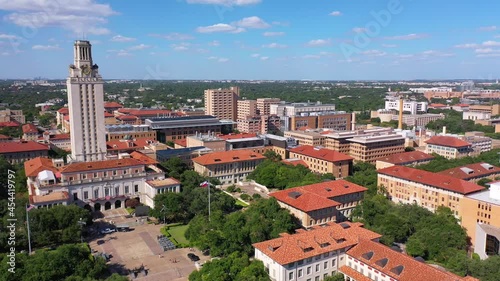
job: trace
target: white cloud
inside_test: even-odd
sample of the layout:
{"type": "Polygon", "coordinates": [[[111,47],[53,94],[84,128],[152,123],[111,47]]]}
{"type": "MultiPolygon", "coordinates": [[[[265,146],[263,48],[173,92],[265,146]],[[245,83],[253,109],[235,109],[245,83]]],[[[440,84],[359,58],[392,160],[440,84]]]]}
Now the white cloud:
{"type": "Polygon", "coordinates": [[[368,56],[384,56],[388,53],[378,50],[368,50],[361,53],[362,54],[368,56]]]}
{"type": "Polygon", "coordinates": [[[251,57],[256,58],[260,56],[260,54],[252,54],[251,57]]]}
{"type": "Polygon", "coordinates": [[[211,57],[206,58],[209,60],[216,60],[219,58],[215,56],[211,56],[211,57]]]}
{"type": "Polygon", "coordinates": [[[490,47],[495,46],[493,47],[500,46],[500,42],[494,41],[486,41],[482,43],[483,46],[487,46],[490,47]]]}
{"type": "Polygon", "coordinates": [[[220,46],[220,42],[216,40],[209,42],[208,45],[211,46],[217,47],[220,46]]]}
{"type": "Polygon", "coordinates": [[[385,37],[385,39],[390,40],[412,40],[425,38],[429,36],[428,34],[409,34],[405,35],[401,35],[397,36],[385,37]]]}
{"type": "Polygon", "coordinates": [[[55,44],[57,45],[36,45],[32,46],[32,49],[35,50],[49,51],[50,50],[56,50],[60,49],[59,45],[55,44]]]}
{"type": "Polygon", "coordinates": [[[214,25],[208,26],[202,26],[197,28],[196,31],[200,33],[215,33],[219,32],[234,33],[240,33],[245,31],[245,29],[243,28],[237,27],[227,24],[221,23],[219,23],[214,25]]]}
{"type": "Polygon", "coordinates": [[[124,50],[119,50],[121,51],[118,51],[116,55],[119,56],[125,57],[126,56],[132,56],[132,54],[124,50]]]}
{"type": "Polygon", "coordinates": [[[2,52],[1,55],[4,56],[8,56],[11,54],[7,52],[2,52]]]}
{"type": "Polygon", "coordinates": [[[331,16],[340,16],[343,14],[339,11],[334,11],[328,14],[331,16]]]}
{"type": "Polygon", "coordinates": [[[209,53],[210,51],[206,49],[202,48],[200,48],[196,49],[196,52],[199,53],[209,53]]]}
{"type": "Polygon", "coordinates": [[[487,54],[479,54],[475,57],[500,57],[500,53],[489,53],[487,54]]]}
{"type": "Polygon", "coordinates": [[[264,36],[268,37],[281,36],[285,35],[285,32],[264,32],[263,35],[264,36]]]}
{"type": "Polygon", "coordinates": [[[270,27],[270,25],[260,18],[256,16],[254,16],[250,17],[244,18],[234,24],[240,27],[247,28],[261,29],[270,27]]]}
{"type": "Polygon", "coordinates": [[[483,26],[485,27],[480,27],[479,30],[482,31],[495,31],[499,29],[499,27],[495,26],[483,26]]]}
{"type": "Polygon", "coordinates": [[[0,34],[0,40],[5,39],[9,40],[18,39],[19,37],[15,35],[7,34],[0,34]]]}
{"type": "Polygon", "coordinates": [[[432,50],[428,50],[421,53],[423,56],[427,56],[444,57],[450,57],[455,55],[452,53],[445,53],[438,51],[432,50]]]}
{"type": "Polygon", "coordinates": [[[251,5],[261,3],[261,0],[187,0],[186,2],[190,4],[208,4],[213,5],[232,6],[240,6],[251,5]]]}
{"type": "Polygon", "coordinates": [[[226,62],[230,60],[227,58],[220,58],[216,61],[221,62],[223,62],[221,63],[226,62]]]}
{"type": "Polygon", "coordinates": [[[127,37],[120,35],[117,35],[113,36],[110,40],[110,41],[117,42],[128,42],[137,40],[135,38],[127,37]]]}
{"type": "Polygon", "coordinates": [[[269,43],[271,44],[262,45],[262,47],[267,48],[287,48],[288,46],[283,44],[273,43],[269,43]]]}
{"type": "Polygon", "coordinates": [[[474,43],[469,43],[465,44],[462,44],[453,46],[456,48],[475,48],[479,47],[479,45],[474,43]]]}
{"type": "Polygon", "coordinates": [[[164,34],[149,34],[149,36],[163,38],[165,39],[174,41],[175,40],[190,40],[194,39],[194,37],[188,34],[184,34],[175,32],[174,33],[164,34]]]}
{"type": "Polygon", "coordinates": [[[414,55],[412,54],[396,54],[396,57],[403,59],[406,59],[414,57],[414,55]]]}
{"type": "Polygon", "coordinates": [[[382,44],[382,47],[389,48],[394,48],[398,47],[398,45],[392,44],[382,44]]]}
{"type": "Polygon", "coordinates": [[[178,44],[172,44],[170,45],[173,50],[178,51],[184,51],[188,50],[191,45],[191,44],[186,42],[182,42],[178,44]]]}
{"type": "Polygon", "coordinates": [[[500,49],[484,48],[480,48],[475,50],[475,53],[482,54],[496,53],[500,53],[500,49]]]}
{"type": "Polygon", "coordinates": [[[365,28],[360,27],[356,27],[351,30],[355,33],[362,33],[367,31],[367,29],[365,28]]]}
{"type": "Polygon", "coordinates": [[[152,47],[150,45],[140,44],[138,45],[136,45],[128,48],[128,50],[134,51],[138,50],[142,50],[147,49],[152,47]]]}
{"type": "Polygon", "coordinates": [[[316,47],[329,45],[331,43],[330,40],[331,39],[315,39],[317,40],[312,40],[307,43],[306,45],[310,47],[316,47]]]}
{"type": "Polygon", "coordinates": [[[318,59],[321,57],[318,55],[312,55],[308,54],[310,55],[305,55],[301,58],[306,59],[318,59]]]}
{"type": "Polygon", "coordinates": [[[269,60],[269,57],[265,56],[261,57],[260,56],[260,60],[265,61],[269,60]]]}
{"type": "Polygon", "coordinates": [[[107,17],[118,14],[107,4],[100,4],[93,0],[60,0],[56,1],[48,0],[22,0],[18,1],[4,0],[0,0],[0,9],[6,11],[13,12],[4,16],[4,20],[23,27],[28,27],[33,29],[52,26],[65,29],[77,34],[81,35],[82,33],[96,35],[101,35],[108,34],[111,32],[106,28],[102,26],[107,23],[107,17]]]}

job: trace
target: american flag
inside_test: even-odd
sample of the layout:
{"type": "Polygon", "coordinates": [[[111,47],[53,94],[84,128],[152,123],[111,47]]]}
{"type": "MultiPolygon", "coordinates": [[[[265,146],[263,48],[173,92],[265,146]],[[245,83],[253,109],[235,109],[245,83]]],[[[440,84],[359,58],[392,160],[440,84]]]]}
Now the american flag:
{"type": "Polygon", "coordinates": [[[209,183],[208,181],[205,181],[201,183],[200,186],[201,187],[206,187],[210,184],[209,183]]]}
{"type": "Polygon", "coordinates": [[[26,205],[26,211],[28,212],[34,208],[35,208],[35,206],[30,204],[26,205]]]}

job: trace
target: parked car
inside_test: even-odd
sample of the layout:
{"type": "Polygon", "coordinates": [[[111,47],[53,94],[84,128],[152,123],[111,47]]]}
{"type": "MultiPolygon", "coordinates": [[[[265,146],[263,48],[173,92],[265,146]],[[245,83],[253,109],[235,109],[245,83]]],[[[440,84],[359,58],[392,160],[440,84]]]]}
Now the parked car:
{"type": "Polygon", "coordinates": [[[199,261],[200,259],[198,256],[192,253],[188,253],[187,255],[190,260],[194,262],[199,261]]]}
{"type": "Polygon", "coordinates": [[[112,233],[116,231],[116,229],[112,228],[106,228],[100,231],[101,234],[108,234],[112,233]]]}

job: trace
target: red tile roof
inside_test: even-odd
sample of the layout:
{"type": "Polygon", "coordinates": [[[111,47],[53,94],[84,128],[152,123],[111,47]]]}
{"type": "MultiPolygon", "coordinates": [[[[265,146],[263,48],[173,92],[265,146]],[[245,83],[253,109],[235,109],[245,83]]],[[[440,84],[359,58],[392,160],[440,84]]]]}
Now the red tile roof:
{"type": "Polygon", "coordinates": [[[119,150],[133,150],[140,149],[152,143],[156,143],[156,140],[149,138],[136,138],[138,139],[128,140],[113,140],[106,142],[107,148],[108,151],[119,150]]]}
{"type": "Polygon", "coordinates": [[[353,158],[345,154],[330,149],[322,148],[316,148],[312,146],[305,145],[290,149],[290,153],[295,153],[311,157],[327,161],[332,162],[353,160],[353,158]]]}
{"type": "Polygon", "coordinates": [[[254,133],[242,133],[238,134],[218,135],[219,138],[226,140],[238,139],[243,138],[252,138],[258,136],[254,133]]]}
{"type": "Polygon", "coordinates": [[[25,123],[22,127],[23,134],[24,133],[38,133],[38,130],[36,126],[30,123],[26,124],[25,123]]]}
{"type": "Polygon", "coordinates": [[[68,121],[70,120],[69,115],[67,115],[63,117],[63,120],[68,121]]]}
{"type": "Polygon", "coordinates": [[[115,115],[108,112],[104,112],[104,117],[106,118],[110,118],[115,117],[115,115]]]}
{"type": "Polygon", "coordinates": [[[134,115],[140,117],[155,117],[160,116],[158,117],[166,116],[170,116],[172,113],[172,111],[170,110],[156,109],[134,109],[136,110],[132,110],[128,113],[131,115],[134,115]]]}
{"type": "Polygon", "coordinates": [[[283,162],[282,163],[289,165],[298,166],[296,165],[301,165],[306,167],[306,168],[310,167],[307,165],[307,163],[300,159],[285,159],[281,161],[283,162]]]}
{"type": "Polygon", "coordinates": [[[500,168],[483,162],[481,163],[477,163],[449,169],[439,172],[439,174],[447,175],[452,177],[457,178],[464,180],[468,180],[476,178],[486,177],[492,175],[500,174],[500,168]]]}
{"type": "Polygon", "coordinates": [[[373,280],[369,278],[358,272],[352,268],[351,268],[347,266],[343,266],[339,268],[339,271],[345,275],[351,278],[354,278],[354,280],[359,281],[371,281],[373,280]]]}
{"type": "Polygon", "coordinates": [[[35,177],[39,174],[38,173],[44,170],[48,170],[53,172],[54,173],[58,172],[58,169],[54,167],[52,160],[52,159],[44,157],[38,157],[24,162],[24,167],[26,176],[29,177],[35,177]]]}
{"type": "Polygon", "coordinates": [[[57,112],[58,112],[63,115],[65,115],[69,114],[69,108],[67,107],[62,107],[64,108],[60,108],[57,112]]]}
{"type": "Polygon", "coordinates": [[[281,265],[286,265],[301,260],[309,258],[329,252],[347,248],[356,245],[360,239],[379,239],[381,235],[372,231],[365,229],[361,223],[342,222],[342,224],[330,223],[324,226],[314,227],[307,231],[301,231],[292,235],[286,234],[281,237],[274,239],[253,244],[254,247],[281,265]]]}
{"type": "Polygon", "coordinates": [[[381,169],[377,171],[379,175],[381,174],[419,183],[441,189],[447,190],[465,195],[471,193],[483,190],[485,188],[476,184],[448,176],[408,167],[404,166],[393,166],[387,168],[381,169]]]}
{"type": "Polygon", "coordinates": [[[15,141],[17,142],[4,142],[0,143],[0,154],[7,153],[16,153],[20,152],[37,151],[48,151],[49,149],[47,145],[45,145],[38,143],[34,141],[19,141],[21,142],[15,141]]]}
{"type": "Polygon", "coordinates": [[[425,142],[428,144],[450,147],[458,148],[462,147],[471,146],[471,144],[467,142],[457,138],[449,136],[434,136],[425,142]]]}
{"type": "Polygon", "coordinates": [[[272,193],[269,195],[286,204],[302,211],[308,212],[341,205],[341,203],[334,201],[334,198],[339,196],[367,191],[367,188],[361,186],[344,180],[337,180],[333,181],[329,181],[321,183],[292,188],[272,193]]]}
{"type": "Polygon", "coordinates": [[[7,122],[0,122],[0,127],[19,127],[21,124],[19,122],[15,121],[9,121],[7,122]]]}
{"type": "Polygon", "coordinates": [[[120,104],[116,102],[105,102],[104,104],[104,108],[123,108],[123,105],[120,104]]]}
{"type": "Polygon", "coordinates": [[[467,104],[457,104],[455,106],[464,107],[468,107],[471,105],[467,104]]]}
{"type": "Polygon", "coordinates": [[[292,188],[281,191],[275,192],[268,195],[277,199],[277,200],[295,208],[304,212],[309,212],[323,209],[328,208],[332,208],[341,205],[341,203],[323,197],[311,192],[307,192],[299,188],[292,188]]]}
{"type": "Polygon", "coordinates": [[[428,154],[420,151],[413,151],[409,152],[406,152],[394,154],[378,159],[377,160],[398,165],[403,165],[410,164],[415,162],[428,161],[434,159],[434,156],[428,154]]]}
{"type": "Polygon", "coordinates": [[[264,156],[258,153],[254,152],[250,150],[230,150],[232,151],[216,152],[207,154],[193,159],[194,162],[203,165],[208,165],[228,163],[240,162],[252,160],[264,160],[265,158],[264,156]]]}
{"type": "Polygon", "coordinates": [[[359,243],[351,249],[347,251],[348,256],[352,257],[372,268],[394,279],[402,281],[428,281],[432,280],[447,281],[470,280],[475,280],[473,279],[467,279],[458,276],[450,272],[444,271],[422,262],[416,260],[412,257],[395,251],[380,243],[366,239],[360,239],[359,243]],[[386,259],[388,260],[385,265],[379,261],[386,259]]]}
{"type": "Polygon", "coordinates": [[[136,151],[133,152],[129,155],[134,159],[138,160],[143,163],[147,165],[151,165],[158,164],[158,161],[140,152],[136,151]]]}
{"type": "Polygon", "coordinates": [[[127,121],[136,120],[138,119],[138,117],[133,115],[119,115],[121,116],[117,116],[116,119],[123,121],[127,121]]]}
{"type": "Polygon", "coordinates": [[[69,140],[70,138],[70,134],[56,134],[54,135],[50,135],[49,141],[50,140],[69,140]]]}
{"type": "Polygon", "coordinates": [[[12,138],[11,137],[1,134],[0,135],[0,139],[4,140],[8,140],[12,138]]]}
{"type": "Polygon", "coordinates": [[[430,107],[446,107],[448,106],[443,104],[437,103],[433,103],[428,106],[430,107]]]}
{"type": "Polygon", "coordinates": [[[177,139],[179,140],[174,140],[174,143],[178,145],[183,147],[187,147],[187,139],[177,139]]]}
{"type": "Polygon", "coordinates": [[[144,166],[144,164],[138,160],[131,158],[126,158],[124,159],[106,160],[102,161],[88,162],[83,162],[73,163],[68,165],[61,170],[61,173],[67,173],[82,172],[96,170],[110,169],[117,168],[137,166],[144,166]]]}

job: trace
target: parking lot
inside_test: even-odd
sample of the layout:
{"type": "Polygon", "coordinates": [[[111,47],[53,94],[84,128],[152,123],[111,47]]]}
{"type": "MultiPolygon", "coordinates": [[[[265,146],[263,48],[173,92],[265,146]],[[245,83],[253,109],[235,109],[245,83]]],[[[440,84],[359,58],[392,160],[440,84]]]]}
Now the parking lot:
{"type": "Polygon", "coordinates": [[[166,281],[187,281],[189,275],[192,271],[196,270],[195,263],[189,260],[187,253],[193,253],[200,257],[199,263],[202,264],[210,258],[202,255],[200,251],[196,249],[192,250],[188,248],[171,250],[164,252],[158,243],[157,236],[162,234],[160,232],[161,225],[144,224],[142,225],[133,226],[133,230],[128,232],[116,232],[98,237],[89,242],[91,249],[100,252],[104,252],[112,256],[109,262],[112,271],[125,274],[130,270],[143,266],[147,271],[147,275],[140,272],[136,279],[132,274],[128,276],[135,280],[166,281]]]}

